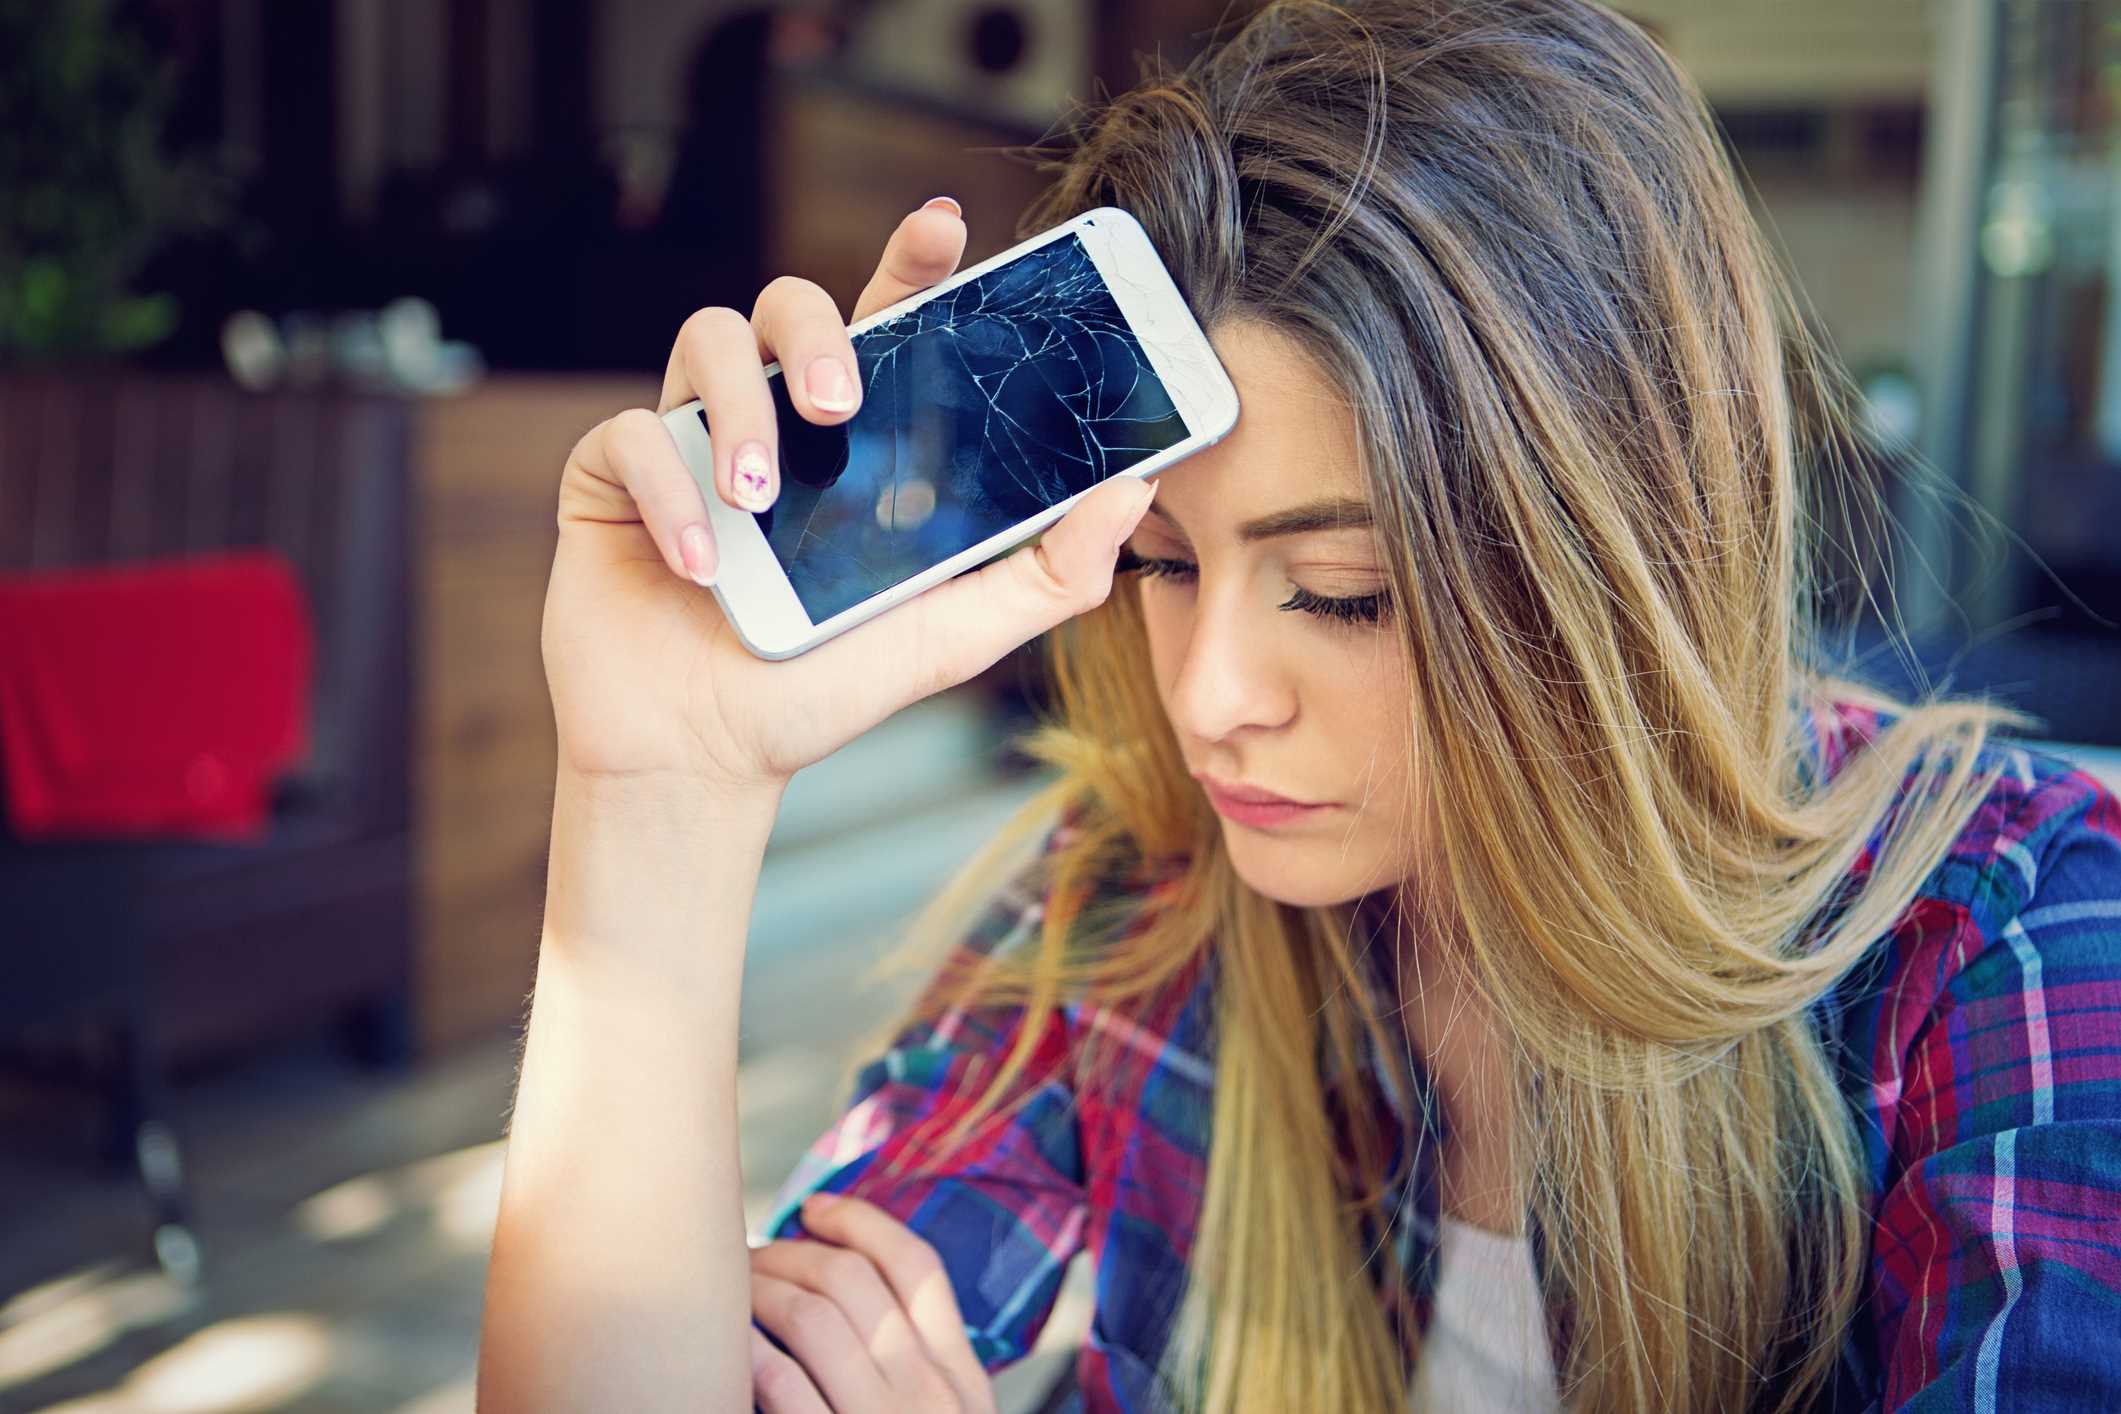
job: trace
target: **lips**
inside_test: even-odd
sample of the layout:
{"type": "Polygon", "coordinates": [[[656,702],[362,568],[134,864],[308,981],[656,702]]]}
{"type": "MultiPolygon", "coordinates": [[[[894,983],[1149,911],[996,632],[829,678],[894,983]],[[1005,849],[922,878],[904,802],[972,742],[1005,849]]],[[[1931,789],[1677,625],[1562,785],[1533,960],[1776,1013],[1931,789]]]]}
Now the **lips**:
{"type": "Polygon", "coordinates": [[[1327,805],[1301,802],[1255,787],[1227,786],[1211,777],[1195,773],[1216,813],[1236,826],[1259,831],[1277,831],[1316,818],[1328,810],[1327,805]]]}
{"type": "Polygon", "coordinates": [[[1243,804],[1274,806],[1306,807],[1316,803],[1303,801],[1273,792],[1226,782],[1196,771],[1193,775],[1206,787],[1227,800],[1243,804]]]}

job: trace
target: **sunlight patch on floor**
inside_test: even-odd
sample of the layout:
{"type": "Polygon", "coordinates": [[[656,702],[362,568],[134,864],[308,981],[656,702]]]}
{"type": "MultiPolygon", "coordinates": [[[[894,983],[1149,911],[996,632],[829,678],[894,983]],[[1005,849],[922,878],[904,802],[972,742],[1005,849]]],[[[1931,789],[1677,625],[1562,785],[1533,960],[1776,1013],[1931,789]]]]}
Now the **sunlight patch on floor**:
{"type": "Polygon", "coordinates": [[[434,1389],[409,1402],[399,1405],[391,1414],[474,1414],[476,1384],[474,1379],[463,1379],[434,1389]]]}
{"type": "Polygon", "coordinates": [[[331,1367],[334,1343],[328,1330],[313,1317],[291,1313],[273,1313],[218,1322],[141,1363],[117,1388],[50,1407],[44,1414],[264,1414],[317,1384],[331,1367]]]}
{"type": "Polygon", "coordinates": [[[343,1242],[373,1235],[402,1213],[425,1213],[436,1230],[455,1250],[483,1253],[489,1249],[498,1208],[506,1143],[496,1139],[396,1167],[356,1176],[326,1188],[297,1204],[291,1216],[298,1230],[321,1243],[343,1242]]]}
{"type": "Polygon", "coordinates": [[[164,1322],[191,1308],[196,1298],[156,1270],[110,1277],[114,1264],[104,1263],[32,1289],[11,1300],[0,1317],[0,1391],[38,1378],[96,1353],[132,1330],[164,1322]]]}

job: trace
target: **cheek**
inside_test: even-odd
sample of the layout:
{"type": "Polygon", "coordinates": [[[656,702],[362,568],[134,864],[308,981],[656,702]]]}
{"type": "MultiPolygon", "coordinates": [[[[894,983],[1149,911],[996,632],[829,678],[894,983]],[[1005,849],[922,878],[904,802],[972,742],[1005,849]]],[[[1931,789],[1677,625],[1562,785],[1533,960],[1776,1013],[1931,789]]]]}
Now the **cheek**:
{"type": "Polygon", "coordinates": [[[1343,650],[1332,655],[1331,689],[1354,712],[1364,715],[1368,725],[1380,728],[1389,727],[1395,739],[1403,740],[1408,717],[1407,696],[1409,688],[1405,647],[1390,628],[1351,635],[1343,650]]]}
{"type": "Polygon", "coordinates": [[[1149,649],[1151,665],[1160,700],[1168,710],[1172,688],[1179,666],[1187,629],[1185,610],[1174,595],[1143,591],[1136,588],[1149,649]]]}
{"type": "Polygon", "coordinates": [[[1347,645],[1345,651],[1318,657],[1321,669],[1312,679],[1312,701],[1318,703],[1328,739],[1344,744],[1350,771],[1380,818],[1397,819],[1401,814],[1409,770],[1410,687],[1407,678],[1405,645],[1389,627],[1347,645]]]}

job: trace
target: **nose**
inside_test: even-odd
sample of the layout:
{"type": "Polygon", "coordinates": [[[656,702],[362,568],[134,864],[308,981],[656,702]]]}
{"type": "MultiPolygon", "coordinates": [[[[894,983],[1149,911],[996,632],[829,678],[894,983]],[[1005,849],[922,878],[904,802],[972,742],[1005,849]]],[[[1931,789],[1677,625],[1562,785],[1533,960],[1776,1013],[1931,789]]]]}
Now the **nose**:
{"type": "Polygon", "coordinates": [[[1204,742],[1220,742],[1247,727],[1269,729],[1285,725],[1295,716],[1297,699],[1293,678],[1279,661],[1271,627],[1258,623],[1259,609],[1244,602],[1243,585],[1231,584],[1219,595],[1210,595],[1204,581],[1194,600],[1194,610],[1171,692],[1169,711],[1177,728],[1204,742]]]}

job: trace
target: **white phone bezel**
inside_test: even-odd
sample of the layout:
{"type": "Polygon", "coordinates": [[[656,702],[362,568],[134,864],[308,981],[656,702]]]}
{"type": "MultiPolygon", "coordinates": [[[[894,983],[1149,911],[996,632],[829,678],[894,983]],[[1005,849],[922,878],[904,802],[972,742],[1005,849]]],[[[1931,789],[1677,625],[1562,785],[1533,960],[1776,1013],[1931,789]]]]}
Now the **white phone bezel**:
{"type": "MultiPolygon", "coordinates": [[[[1192,435],[1116,474],[1144,477],[1221,439],[1235,423],[1239,409],[1234,386],[1136,218],[1119,207],[1099,207],[1009,248],[848,327],[850,336],[885,321],[1044,245],[1077,233],[1192,435]]],[[[778,660],[794,656],[1025,540],[1061,518],[1083,493],[1078,494],[816,624],[811,621],[753,515],[726,503],[714,488],[712,447],[695,399],[662,416],[704,497],[720,561],[712,591],[745,647],[759,657],[778,660]]],[[[767,376],[779,376],[779,361],[766,365],[767,376]]]]}

